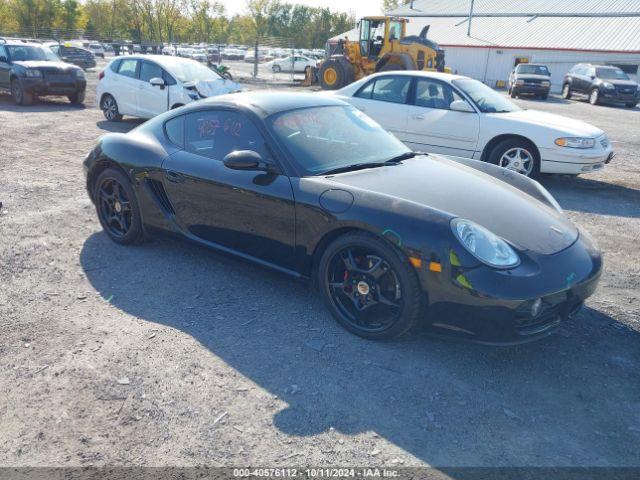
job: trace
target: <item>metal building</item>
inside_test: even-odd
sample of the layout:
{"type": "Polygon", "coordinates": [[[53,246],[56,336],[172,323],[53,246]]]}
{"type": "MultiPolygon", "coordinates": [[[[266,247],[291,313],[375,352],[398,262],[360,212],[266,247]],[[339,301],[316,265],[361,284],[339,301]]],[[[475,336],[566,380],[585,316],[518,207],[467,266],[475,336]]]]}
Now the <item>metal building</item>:
{"type": "MultiPolygon", "coordinates": [[[[445,49],[446,63],[455,72],[478,79],[492,86],[502,86],[518,62],[545,63],[552,73],[552,89],[559,92],[563,75],[576,63],[585,62],[618,66],[634,78],[638,78],[640,61],[640,0],[415,0],[409,4],[386,13],[410,18],[407,34],[418,34],[424,26],[430,25],[429,36],[445,49]]],[[[335,38],[358,39],[357,29],[335,38]]]]}

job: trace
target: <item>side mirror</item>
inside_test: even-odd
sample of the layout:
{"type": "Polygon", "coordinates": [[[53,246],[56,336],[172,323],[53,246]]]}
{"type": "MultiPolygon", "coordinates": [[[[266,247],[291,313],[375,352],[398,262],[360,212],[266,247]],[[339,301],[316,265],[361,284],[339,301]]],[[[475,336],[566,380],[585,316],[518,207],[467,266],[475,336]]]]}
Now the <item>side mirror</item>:
{"type": "Polygon", "coordinates": [[[225,156],[223,160],[224,165],[228,168],[236,170],[262,170],[261,166],[264,162],[260,154],[254,151],[248,150],[240,150],[238,151],[234,151],[225,156]]]}
{"type": "Polygon", "coordinates": [[[8,63],[8,58],[4,56],[0,56],[0,62],[3,63],[8,63]]]}
{"type": "Polygon", "coordinates": [[[596,78],[596,76],[594,75],[592,75],[590,76],[591,80],[595,80],[596,78]]]}
{"type": "Polygon", "coordinates": [[[149,82],[152,86],[156,86],[162,88],[164,88],[165,84],[165,82],[162,78],[158,77],[153,77],[155,78],[151,78],[149,82]]]}
{"type": "Polygon", "coordinates": [[[466,101],[462,100],[454,100],[450,105],[450,110],[454,111],[470,113],[475,113],[473,109],[466,101]]]}

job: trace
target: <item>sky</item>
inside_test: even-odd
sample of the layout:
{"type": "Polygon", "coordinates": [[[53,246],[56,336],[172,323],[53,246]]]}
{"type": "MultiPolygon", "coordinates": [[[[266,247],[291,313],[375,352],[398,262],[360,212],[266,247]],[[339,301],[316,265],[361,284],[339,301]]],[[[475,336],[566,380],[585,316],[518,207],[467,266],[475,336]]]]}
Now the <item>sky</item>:
{"type": "MultiPolygon", "coordinates": [[[[358,19],[364,16],[371,15],[379,15],[382,11],[382,0],[285,0],[289,3],[296,3],[314,7],[327,7],[334,11],[341,11],[354,14],[358,19]]],[[[244,13],[246,4],[245,0],[222,0],[228,14],[233,15],[237,13],[244,13]]]]}

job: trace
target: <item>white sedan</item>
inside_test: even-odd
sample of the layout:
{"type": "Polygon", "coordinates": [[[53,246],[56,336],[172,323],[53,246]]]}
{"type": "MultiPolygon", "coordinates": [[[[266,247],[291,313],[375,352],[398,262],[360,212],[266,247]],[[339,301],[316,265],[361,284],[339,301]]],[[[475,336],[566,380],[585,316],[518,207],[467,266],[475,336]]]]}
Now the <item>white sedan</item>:
{"type": "Polygon", "coordinates": [[[480,82],[467,77],[436,72],[390,71],[371,75],[331,93],[350,103],[370,116],[414,150],[482,160],[490,162],[528,176],[535,176],[540,173],[581,174],[599,170],[613,158],[613,152],[609,140],[603,131],[587,123],[553,114],[532,110],[523,110],[501,94],[480,82]]]}
{"type": "Polygon", "coordinates": [[[285,72],[306,72],[306,68],[317,66],[317,61],[308,57],[298,55],[277,59],[266,63],[264,67],[271,69],[274,73],[285,72]]]}
{"type": "Polygon", "coordinates": [[[225,78],[195,60],[163,55],[134,55],[125,57],[117,57],[100,73],[96,92],[100,107],[108,121],[119,121],[123,115],[150,118],[169,110],[203,98],[241,91],[241,85],[225,78]]]}

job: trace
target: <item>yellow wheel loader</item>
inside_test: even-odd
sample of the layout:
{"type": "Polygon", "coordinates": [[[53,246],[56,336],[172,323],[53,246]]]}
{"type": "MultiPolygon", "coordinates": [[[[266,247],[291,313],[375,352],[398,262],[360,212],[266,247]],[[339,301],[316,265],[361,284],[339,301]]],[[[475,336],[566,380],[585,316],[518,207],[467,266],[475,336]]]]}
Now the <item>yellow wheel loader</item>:
{"type": "MultiPolygon", "coordinates": [[[[436,43],[426,38],[429,26],[425,27],[418,36],[406,36],[407,19],[403,18],[379,16],[381,17],[363,17],[359,23],[359,41],[354,41],[346,39],[338,41],[328,58],[323,62],[318,71],[308,72],[309,77],[316,77],[324,90],[333,90],[341,88],[356,80],[376,72],[395,70],[417,70],[450,71],[445,65],[444,52],[436,43]]],[[[315,83],[313,78],[307,78],[306,84],[315,83]]]]}

